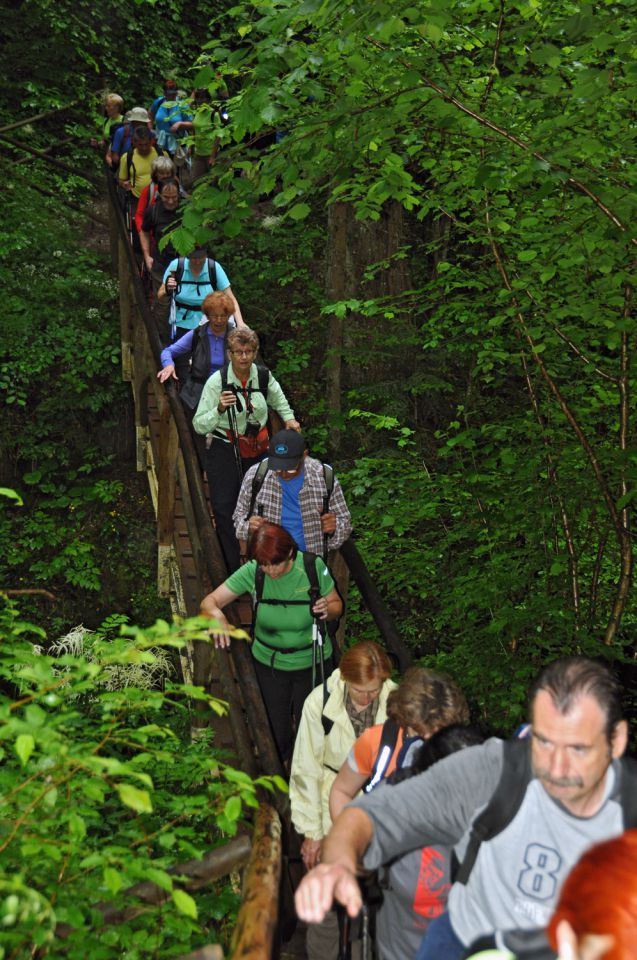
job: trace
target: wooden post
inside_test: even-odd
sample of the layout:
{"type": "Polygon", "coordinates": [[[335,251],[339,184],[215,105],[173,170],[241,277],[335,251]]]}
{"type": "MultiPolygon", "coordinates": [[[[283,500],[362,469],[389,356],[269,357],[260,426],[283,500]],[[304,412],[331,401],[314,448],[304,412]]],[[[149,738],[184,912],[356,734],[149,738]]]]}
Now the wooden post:
{"type": "Polygon", "coordinates": [[[122,379],[127,382],[132,381],[132,304],[130,280],[130,267],[124,241],[120,238],[118,248],[119,287],[120,297],[120,327],[122,350],[122,379]]]}
{"type": "Polygon", "coordinates": [[[270,960],[277,922],[281,863],[281,823],[274,808],[264,804],[258,809],[253,835],[251,856],[245,875],[243,897],[231,943],[230,957],[243,960],[270,960]]]}
{"type": "Polygon", "coordinates": [[[174,421],[170,415],[170,406],[165,398],[160,409],[160,428],[157,517],[158,543],[158,591],[160,596],[170,596],[170,567],[174,553],[174,514],[176,463],[178,444],[178,439],[174,421]]]}

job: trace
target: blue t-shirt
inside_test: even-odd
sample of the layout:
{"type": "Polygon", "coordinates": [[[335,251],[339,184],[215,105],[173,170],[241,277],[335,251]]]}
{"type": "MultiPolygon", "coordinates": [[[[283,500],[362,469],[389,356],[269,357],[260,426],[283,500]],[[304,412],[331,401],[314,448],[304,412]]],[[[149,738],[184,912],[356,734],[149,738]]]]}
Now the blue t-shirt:
{"type": "MultiPolygon", "coordinates": [[[[188,258],[185,258],[183,275],[175,298],[177,318],[176,325],[183,329],[194,329],[199,325],[201,318],[201,306],[205,297],[216,289],[222,291],[230,287],[230,282],[220,263],[216,262],[216,288],[210,282],[208,263],[205,262],[199,275],[196,277],[191,273],[188,258]]],[[[176,273],[178,266],[178,259],[174,258],[169,264],[164,274],[163,280],[164,285],[171,273],[176,273]]]]}
{"type": "Polygon", "coordinates": [[[306,551],[301,512],[299,500],[299,493],[304,481],[304,467],[296,478],[284,480],[277,476],[282,492],[281,525],[292,537],[301,551],[306,551]]]}
{"type": "MultiPolygon", "coordinates": [[[[190,330],[161,351],[161,361],[162,367],[173,365],[176,357],[189,356],[192,351],[192,342],[195,330],[190,330]]],[[[218,371],[226,362],[224,347],[224,335],[214,335],[209,326],[207,331],[210,347],[210,365],[209,376],[218,371]]]]}

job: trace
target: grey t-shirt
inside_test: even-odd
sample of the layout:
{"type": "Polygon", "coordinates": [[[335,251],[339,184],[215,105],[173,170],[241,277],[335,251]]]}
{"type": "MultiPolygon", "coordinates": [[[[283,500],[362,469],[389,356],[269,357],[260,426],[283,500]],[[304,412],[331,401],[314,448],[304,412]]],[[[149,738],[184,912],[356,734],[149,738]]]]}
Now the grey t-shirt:
{"type": "MultiPolygon", "coordinates": [[[[465,945],[495,930],[544,926],[552,913],[563,880],[584,851],[597,842],[621,834],[624,817],[614,789],[619,779],[615,762],[607,776],[605,800],[597,814],[590,818],[576,818],[548,795],[537,779],[530,783],[518,813],[510,825],[493,840],[482,844],[467,885],[454,884],[447,905],[453,929],[465,945]]],[[[364,859],[365,867],[375,868],[406,851],[432,845],[454,846],[461,861],[467,847],[470,824],[485,807],[499,782],[502,766],[502,740],[491,739],[482,745],[468,748],[443,760],[424,773],[389,789],[381,789],[352,803],[371,816],[374,827],[373,838],[364,859]]]]}

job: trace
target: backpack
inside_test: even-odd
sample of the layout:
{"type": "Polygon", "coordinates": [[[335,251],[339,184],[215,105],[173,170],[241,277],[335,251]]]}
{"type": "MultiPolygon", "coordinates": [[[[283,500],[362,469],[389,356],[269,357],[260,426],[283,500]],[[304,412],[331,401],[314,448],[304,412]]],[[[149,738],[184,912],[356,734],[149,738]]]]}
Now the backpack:
{"type": "Polygon", "coordinates": [[[236,409],[237,412],[242,412],[242,406],[238,394],[249,395],[256,392],[261,393],[267,400],[267,395],[269,387],[270,372],[267,367],[257,364],[258,386],[254,387],[246,386],[245,390],[239,388],[234,385],[229,386],[228,377],[229,370],[231,365],[226,363],[220,370],[222,392],[229,389],[234,391],[237,398],[236,409]]]}
{"type": "MultiPolygon", "coordinates": [[[[467,883],[483,841],[491,840],[506,829],[516,816],[523,802],[528,785],[533,778],[529,739],[503,741],[503,767],[499,782],[487,806],[472,824],[468,843],[463,861],[459,863],[454,855],[452,874],[454,882],[467,883]]],[[[621,762],[621,802],[625,829],[637,826],[637,763],[624,758],[621,762]]]]}
{"type": "Polygon", "coordinates": [[[185,268],[185,256],[178,257],[177,269],[174,275],[177,282],[177,286],[176,295],[178,296],[181,285],[184,284],[196,285],[197,289],[197,295],[199,295],[199,285],[211,285],[215,291],[218,289],[217,284],[216,261],[212,258],[208,257],[206,261],[208,268],[208,280],[203,280],[202,275],[204,271],[204,267],[196,280],[182,280],[185,268]]]}
{"type": "MultiPolygon", "coordinates": [[[[126,154],[127,162],[127,180],[131,180],[131,171],[133,172],[132,185],[135,186],[136,172],[133,160],[134,146],[131,140],[131,144],[126,154]]],[[[158,156],[163,156],[165,152],[159,145],[151,141],[153,150],[154,148],[158,156]]]]}
{"type": "MultiPolygon", "coordinates": [[[[260,491],[266,476],[269,469],[268,458],[266,457],[259,464],[252,480],[251,498],[248,511],[245,517],[245,522],[253,515],[256,499],[260,491]]],[[[334,472],[333,467],[329,464],[323,463],[323,473],[326,490],[326,493],[323,498],[323,513],[329,512],[329,504],[334,485],[334,472]]],[[[259,506],[259,515],[262,515],[262,507],[259,506]]]]}

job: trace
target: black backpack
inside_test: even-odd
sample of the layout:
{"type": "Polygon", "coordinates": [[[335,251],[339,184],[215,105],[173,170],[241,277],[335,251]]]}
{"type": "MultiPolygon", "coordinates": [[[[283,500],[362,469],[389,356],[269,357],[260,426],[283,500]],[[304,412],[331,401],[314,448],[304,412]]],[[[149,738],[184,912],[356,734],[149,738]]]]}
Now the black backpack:
{"type": "Polygon", "coordinates": [[[248,395],[248,397],[253,393],[259,392],[267,399],[267,395],[269,387],[270,372],[267,367],[257,364],[258,383],[257,387],[246,386],[245,390],[234,385],[229,385],[228,376],[231,364],[226,364],[220,370],[222,392],[229,389],[233,391],[237,397],[236,412],[242,412],[242,406],[239,398],[239,394],[248,395]]]}
{"type": "MultiPolygon", "coordinates": [[[[466,884],[476,861],[482,842],[490,840],[505,830],[518,813],[524,799],[528,785],[533,778],[531,759],[530,738],[503,741],[503,767],[499,782],[487,806],[472,824],[468,843],[463,861],[459,863],[454,855],[452,874],[454,881],[466,884]]],[[[621,802],[625,830],[637,826],[637,762],[624,757],[620,762],[621,772],[621,802]]]]}
{"type": "MultiPolygon", "coordinates": [[[[136,177],[136,171],[133,160],[134,146],[132,142],[126,154],[127,160],[127,180],[130,180],[133,186],[135,185],[136,177]],[[132,181],[131,178],[131,171],[133,174],[132,181]]],[[[155,150],[158,156],[163,156],[166,152],[153,141],[152,146],[155,150]]]]}
{"type": "MultiPolygon", "coordinates": [[[[255,503],[269,469],[268,458],[266,457],[260,462],[254,475],[252,481],[251,497],[248,511],[245,517],[245,522],[253,515],[255,503]]],[[[329,504],[334,485],[334,472],[333,467],[329,464],[323,462],[323,473],[326,489],[326,493],[323,499],[323,513],[329,512],[329,504]]],[[[263,508],[259,506],[260,516],[263,508]]]]}
{"type": "Polygon", "coordinates": [[[208,280],[203,281],[202,276],[204,272],[203,266],[201,272],[198,278],[194,280],[182,280],[185,267],[185,256],[178,257],[177,269],[174,275],[178,286],[176,292],[178,296],[182,283],[197,286],[197,295],[199,295],[199,286],[212,286],[215,291],[218,289],[217,284],[216,261],[212,258],[208,257],[206,262],[208,267],[208,280]]]}

